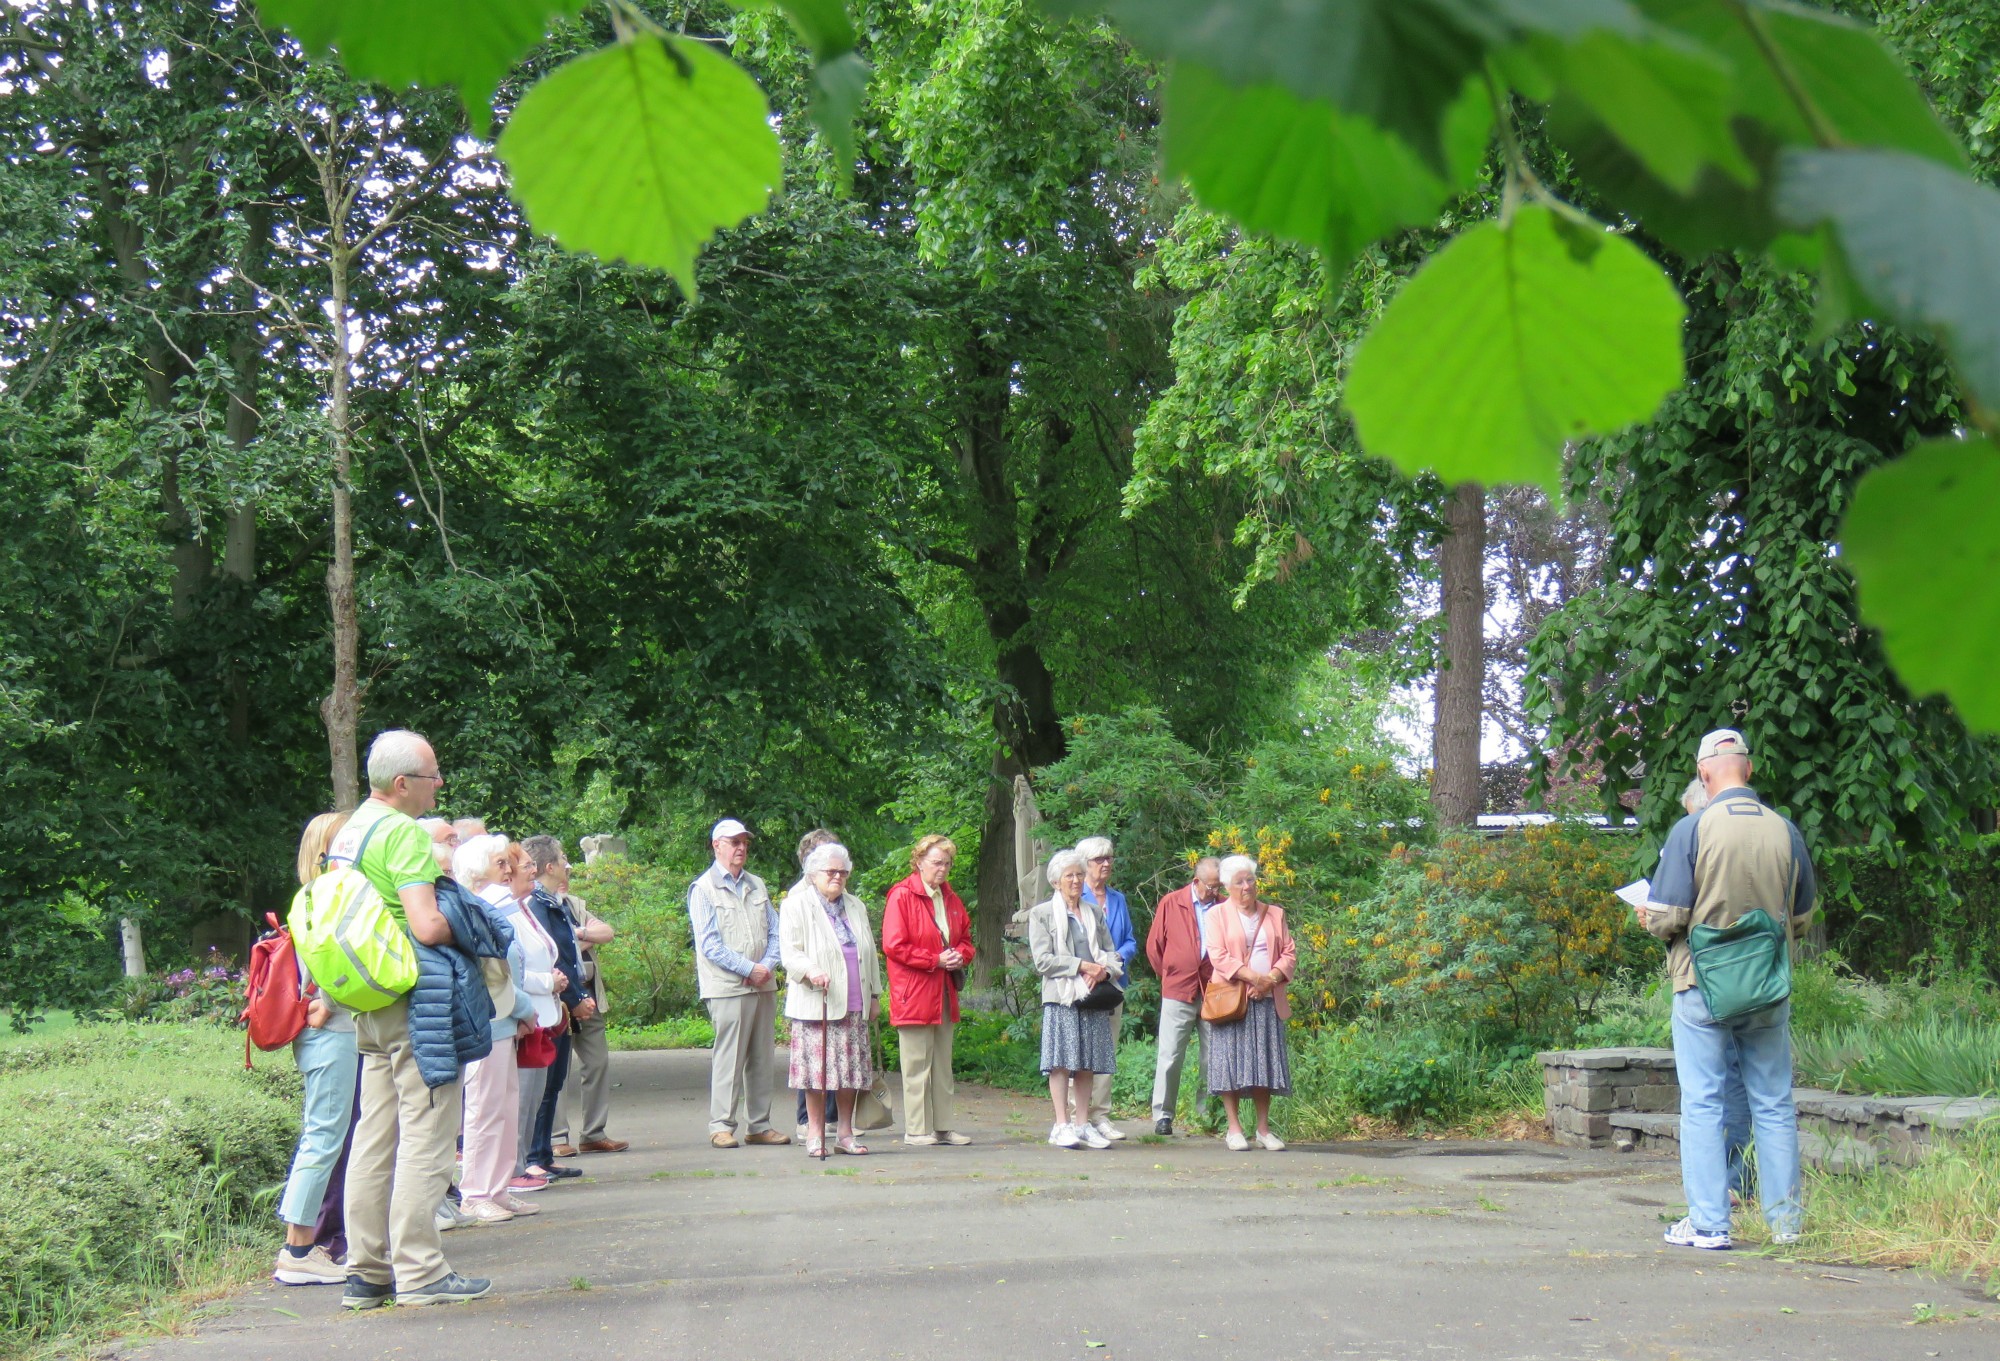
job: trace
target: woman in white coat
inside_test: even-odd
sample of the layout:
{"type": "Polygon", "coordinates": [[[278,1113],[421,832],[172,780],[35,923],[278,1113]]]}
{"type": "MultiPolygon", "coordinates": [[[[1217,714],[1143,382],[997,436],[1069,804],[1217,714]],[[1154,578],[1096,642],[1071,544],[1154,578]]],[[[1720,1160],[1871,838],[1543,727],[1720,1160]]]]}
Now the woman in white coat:
{"type": "Polygon", "coordinates": [[[845,890],[853,868],[849,851],[836,843],[813,849],[805,863],[805,878],[785,897],[780,910],[780,962],[788,977],[785,1010],[790,1032],[789,1085],[806,1093],[809,1154],[825,1158],[825,1092],[835,1093],[838,1124],[835,1151],[854,1156],[869,1152],[854,1136],[853,1115],[857,1094],[873,1083],[869,1035],[884,980],[867,911],[859,899],[845,890]]]}

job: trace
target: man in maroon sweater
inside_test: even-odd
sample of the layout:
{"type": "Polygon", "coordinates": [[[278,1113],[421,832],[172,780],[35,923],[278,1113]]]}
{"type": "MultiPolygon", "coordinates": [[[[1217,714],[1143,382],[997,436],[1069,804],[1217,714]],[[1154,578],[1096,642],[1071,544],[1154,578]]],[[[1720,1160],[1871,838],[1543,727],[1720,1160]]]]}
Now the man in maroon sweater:
{"type": "Polygon", "coordinates": [[[1208,856],[1195,864],[1193,882],[1162,897],[1156,908],[1146,942],[1147,957],[1161,984],[1161,1008],[1157,1066],[1152,1101],[1156,1134],[1170,1135],[1188,1044],[1197,1027],[1203,985],[1208,970],[1201,923],[1210,908],[1223,900],[1218,860],[1208,856]]]}

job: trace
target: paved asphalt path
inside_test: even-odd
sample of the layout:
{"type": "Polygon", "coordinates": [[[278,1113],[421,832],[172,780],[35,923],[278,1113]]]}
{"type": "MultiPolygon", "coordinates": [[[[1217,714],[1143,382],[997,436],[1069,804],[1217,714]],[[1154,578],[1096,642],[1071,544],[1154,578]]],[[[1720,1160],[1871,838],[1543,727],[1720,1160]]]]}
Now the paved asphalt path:
{"type": "Polygon", "coordinates": [[[1293,1358],[1425,1359],[1808,1358],[1813,1361],[2000,1357],[2000,1313],[1968,1285],[1891,1272],[1663,1247],[1660,1216],[1680,1200],[1676,1165],[1644,1155],[1581,1153],[1533,1143],[1347,1143],[1232,1155],[1214,1138],[1132,1139],[1100,1153],[1048,1147],[1046,1104],[984,1089],[964,1093],[969,1148],[908,1149],[877,1133],[872,1156],[809,1164],[799,1147],[714,1150],[705,1143],[706,1051],[617,1055],[614,1132],[633,1141],[631,1152],[581,1158],[586,1178],[541,1193],[542,1215],[446,1235],[455,1268],[495,1280],[493,1296],[469,1305],[344,1314],[337,1287],[254,1287],[214,1307],[191,1336],[126,1344],[146,1361],[365,1361],[654,1361],[671,1358],[1167,1361],[1289,1361],[1293,1358]],[[1913,1324],[1920,1302],[1947,1320],[1913,1324]]]}

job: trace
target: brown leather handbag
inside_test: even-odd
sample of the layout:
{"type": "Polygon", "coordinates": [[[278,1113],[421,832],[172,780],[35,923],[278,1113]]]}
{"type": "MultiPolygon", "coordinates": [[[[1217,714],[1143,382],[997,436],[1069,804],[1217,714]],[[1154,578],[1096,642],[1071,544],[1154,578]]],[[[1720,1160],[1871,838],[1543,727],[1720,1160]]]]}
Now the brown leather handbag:
{"type": "Polygon", "coordinates": [[[1199,1016],[1201,1021],[1217,1024],[1235,1023],[1246,1017],[1251,994],[1247,985],[1232,979],[1213,978],[1204,986],[1199,1016]]]}

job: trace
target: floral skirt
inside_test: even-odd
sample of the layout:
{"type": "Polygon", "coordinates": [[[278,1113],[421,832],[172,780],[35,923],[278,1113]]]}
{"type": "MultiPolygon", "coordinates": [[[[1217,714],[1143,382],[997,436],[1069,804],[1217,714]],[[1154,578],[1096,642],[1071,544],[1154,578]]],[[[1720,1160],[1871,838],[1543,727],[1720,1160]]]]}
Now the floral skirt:
{"type": "Polygon", "coordinates": [[[866,1014],[857,1011],[839,1020],[827,1022],[791,1019],[788,1084],[792,1089],[828,1091],[869,1089],[874,1079],[866,1014]]]}
{"type": "Polygon", "coordinates": [[[1108,1074],[1116,1070],[1116,1048],[1110,1011],[1081,1011],[1074,1007],[1045,1002],[1043,1016],[1040,1068],[1044,1074],[1060,1069],[1074,1073],[1108,1074]]]}
{"type": "Polygon", "coordinates": [[[1284,1020],[1278,1016],[1275,998],[1251,999],[1246,1015],[1239,1021],[1223,1024],[1201,1021],[1201,1062],[1204,1085],[1209,1094],[1238,1093],[1255,1088],[1267,1089],[1275,1095],[1289,1095],[1291,1086],[1284,1020]]]}

